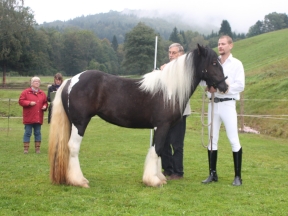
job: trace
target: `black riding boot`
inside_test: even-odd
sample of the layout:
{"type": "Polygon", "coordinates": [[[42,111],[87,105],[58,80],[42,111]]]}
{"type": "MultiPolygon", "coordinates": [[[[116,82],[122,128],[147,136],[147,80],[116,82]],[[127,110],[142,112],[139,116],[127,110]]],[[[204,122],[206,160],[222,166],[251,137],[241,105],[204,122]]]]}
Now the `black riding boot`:
{"type": "Polygon", "coordinates": [[[208,178],[202,181],[202,183],[210,183],[214,181],[216,182],[218,181],[218,177],[216,172],[217,158],[217,152],[218,152],[217,150],[211,151],[208,150],[209,169],[209,174],[208,178]]]}
{"type": "Polygon", "coordinates": [[[234,166],[235,173],[235,177],[233,182],[233,186],[238,186],[242,185],[241,173],[242,157],[242,148],[239,148],[241,149],[237,152],[233,152],[234,166]]]}

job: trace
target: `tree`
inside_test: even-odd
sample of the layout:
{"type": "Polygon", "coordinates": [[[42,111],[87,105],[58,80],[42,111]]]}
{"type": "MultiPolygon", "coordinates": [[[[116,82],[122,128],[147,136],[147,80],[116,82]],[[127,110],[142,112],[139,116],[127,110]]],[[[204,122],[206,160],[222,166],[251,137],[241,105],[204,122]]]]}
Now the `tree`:
{"type": "MultiPolygon", "coordinates": [[[[145,25],[144,23],[140,22],[131,31],[127,33],[125,37],[124,48],[125,56],[123,66],[132,73],[141,75],[147,72],[150,72],[153,68],[154,57],[155,49],[155,38],[156,34],[153,29],[145,25]]],[[[161,50],[161,43],[159,43],[158,50],[161,50]]],[[[157,58],[158,58],[162,55],[158,55],[157,58]]],[[[158,36],[159,40],[162,39],[158,36]]]]}
{"type": "Polygon", "coordinates": [[[29,44],[23,44],[21,50],[22,53],[19,59],[15,65],[18,69],[18,73],[21,75],[33,76],[37,74],[40,75],[40,74],[44,75],[46,71],[50,71],[53,75],[53,71],[51,71],[51,63],[50,61],[49,54],[51,51],[50,49],[49,36],[45,31],[41,30],[38,31],[34,30],[30,32],[29,31],[29,35],[27,31],[27,36],[29,39],[29,44]]]}
{"type": "Polygon", "coordinates": [[[250,27],[248,33],[247,32],[247,37],[250,37],[265,33],[282,29],[287,28],[288,28],[288,18],[287,14],[283,13],[278,13],[274,12],[267,15],[265,15],[264,21],[257,21],[256,24],[250,27]]]}
{"type": "Polygon", "coordinates": [[[198,47],[197,46],[198,42],[201,45],[205,46],[209,44],[209,42],[208,41],[204,39],[204,37],[197,32],[194,32],[189,30],[185,32],[186,44],[183,44],[184,48],[185,47],[186,52],[191,51],[198,47]]]}
{"type": "Polygon", "coordinates": [[[265,16],[264,20],[264,24],[265,32],[269,32],[278,30],[286,28],[288,28],[288,19],[287,15],[283,13],[278,13],[274,12],[265,16]]]}
{"type": "Polygon", "coordinates": [[[107,52],[102,48],[101,43],[94,33],[90,31],[84,30],[78,31],[80,30],[70,29],[64,33],[63,38],[63,49],[62,51],[64,71],[65,71],[67,75],[74,75],[86,69],[89,65],[89,64],[93,59],[101,63],[106,60],[101,59],[107,52]]]}
{"type": "Polygon", "coordinates": [[[181,43],[178,31],[176,27],[175,26],[169,38],[169,40],[175,43],[181,43]]]}
{"type": "Polygon", "coordinates": [[[112,41],[112,46],[115,52],[117,51],[118,47],[118,42],[116,37],[114,34],[112,41]]]}
{"type": "Polygon", "coordinates": [[[79,34],[75,31],[69,31],[64,34],[64,39],[63,43],[64,47],[63,48],[63,63],[64,69],[67,75],[71,76],[76,74],[82,71],[82,69],[86,67],[85,62],[81,59],[84,54],[81,49],[80,44],[79,34]]]}
{"type": "Polygon", "coordinates": [[[0,64],[3,70],[3,81],[2,85],[5,86],[6,84],[6,68],[16,69],[16,64],[19,60],[22,54],[22,47],[29,43],[29,39],[27,36],[29,31],[33,31],[33,25],[35,24],[34,15],[30,13],[30,9],[23,6],[24,1],[12,0],[1,0],[0,3],[0,64]],[[19,4],[22,3],[22,5],[19,4]]]}
{"type": "Polygon", "coordinates": [[[117,55],[118,65],[119,66],[118,70],[118,74],[125,74],[124,71],[123,67],[121,65],[124,60],[125,55],[124,48],[124,44],[119,44],[117,51],[117,55]]]}
{"type": "Polygon", "coordinates": [[[208,45],[209,43],[209,47],[213,48],[218,46],[218,42],[219,38],[217,35],[217,37],[213,37],[209,38],[208,42],[209,41],[209,42],[208,45]]]}
{"type": "Polygon", "coordinates": [[[118,60],[117,58],[117,54],[111,46],[111,44],[109,40],[108,39],[104,39],[101,41],[102,47],[105,51],[105,60],[103,62],[105,66],[105,70],[102,71],[112,74],[118,74],[119,68],[118,60]]]}
{"type": "Polygon", "coordinates": [[[247,32],[247,37],[250,37],[262,34],[264,33],[264,26],[263,22],[262,22],[258,20],[255,25],[251,26],[249,29],[248,34],[247,32]]]}
{"type": "Polygon", "coordinates": [[[232,33],[230,25],[228,21],[227,20],[223,20],[221,24],[220,30],[219,31],[219,35],[227,35],[231,37],[232,39],[232,33]]]}

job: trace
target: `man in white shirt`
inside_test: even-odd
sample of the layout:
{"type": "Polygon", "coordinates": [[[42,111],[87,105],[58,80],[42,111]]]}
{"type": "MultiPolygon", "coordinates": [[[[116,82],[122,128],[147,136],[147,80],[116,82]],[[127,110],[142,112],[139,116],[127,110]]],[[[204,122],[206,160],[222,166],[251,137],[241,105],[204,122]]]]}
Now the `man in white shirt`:
{"type": "MultiPolygon", "coordinates": [[[[224,94],[219,92],[212,86],[206,88],[208,97],[211,99],[211,93],[215,94],[213,113],[213,138],[208,145],[209,174],[208,178],[201,182],[204,183],[217,182],[218,178],[216,170],[218,146],[219,132],[222,121],[225,126],[227,136],[232,148],[234,163],[235,177],[233,183],[234,186],[238,186],[242,185],[241,173],[242,159],[242,148],[239,141],[237,120],[236,105],[236,100],[240,100],[240,92],[244,91],[245,83],[245,77],[243,65],[240,61],[232,56],[231,51],[233,44],[232,38],[226,35],[224,35],[219,38],[218,45],[218,51],[220,55],[219,59],[224,71],[224,75],[229,77],[227,80],[229,87],[228,91],[224,94]]],[[[208,104],[208,122],[211,123],[211,103],[208,104]]],[[[208,128],[210,138],[210,125],[208,128]]]]}

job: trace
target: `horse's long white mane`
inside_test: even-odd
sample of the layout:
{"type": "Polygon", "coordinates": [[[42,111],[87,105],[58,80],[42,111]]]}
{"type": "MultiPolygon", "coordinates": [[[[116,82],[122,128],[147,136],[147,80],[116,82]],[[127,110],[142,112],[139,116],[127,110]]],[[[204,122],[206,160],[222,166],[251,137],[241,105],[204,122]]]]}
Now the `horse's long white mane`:
{"type": "Polygon", "coordinates": [[[170,62],[165,66],[163,70],[155,70],[149,73],[145,74],[140,82],[140,89],[144,91],[148,92],[154,95],[159,92],[163,92],[163,97],[165,104],[171,104],[175,110],[176,102],[179,102],[180,110],[183,113],[185,107],[188,100],[191,95],[191,89],[193,82],[193,78],[194,70],[192,57],[194,56],[191,52],[187,54],[183,55],[174,60],[170,62]]]}

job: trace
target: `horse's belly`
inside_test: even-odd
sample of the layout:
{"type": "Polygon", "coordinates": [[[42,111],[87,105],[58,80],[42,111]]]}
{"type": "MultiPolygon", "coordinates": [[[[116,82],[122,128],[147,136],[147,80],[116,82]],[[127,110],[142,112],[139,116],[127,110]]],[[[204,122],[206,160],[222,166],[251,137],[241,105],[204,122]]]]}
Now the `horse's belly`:
{"type": "Polygon", "coordinates": [[[151,122],[149,122],[149,119],[133,117],[129,117],[113,116],[108,116],[99,114],[99,117],[108,122],[115,125],[128,128],[153,128],[153,126],[151,122]]]}

